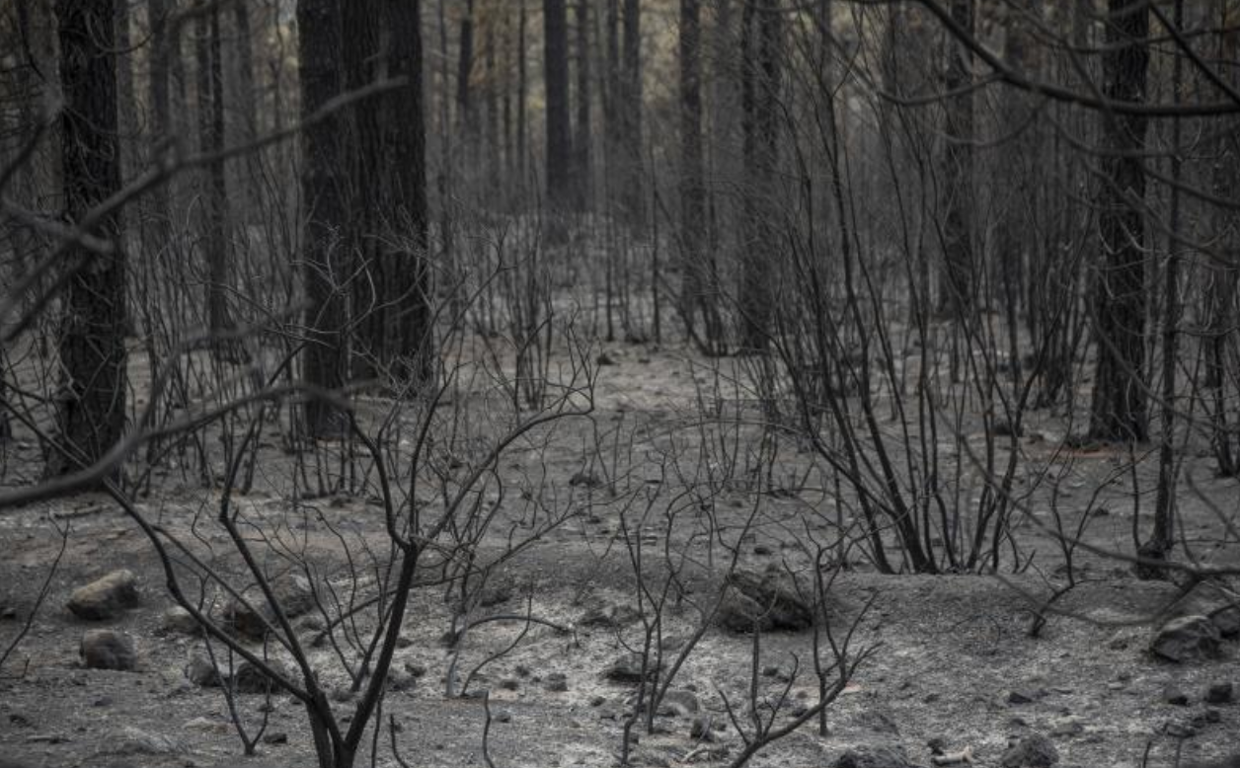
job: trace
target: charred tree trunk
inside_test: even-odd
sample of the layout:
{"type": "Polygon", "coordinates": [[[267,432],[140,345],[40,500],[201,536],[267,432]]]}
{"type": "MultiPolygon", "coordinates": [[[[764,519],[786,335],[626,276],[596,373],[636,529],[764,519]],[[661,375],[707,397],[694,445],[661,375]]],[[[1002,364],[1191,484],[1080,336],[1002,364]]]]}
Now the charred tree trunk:
{"type": "Polygon", "coordinates": [[[573,193],[572,168],[572,146],[568,96],[568,62],[567,29],[565,0],[544,0],[544,46],[546,93],[546,166],[547,199],[553,213],[561,213],[571,208],[573,193]]]}
{"type": "Polygon", "coordinates": [[[641,45],[641,0],[624,0],[622,51],[622,64],[620,80],[620,99],[616,109],[620,124],[620,161],[622,171],[620,197],[622,215],[633,230],[640,231],[645,228],[645,200],[643,188],[643,122],[642,113],[643,99],[641,45]]]}
{"type": "MultiPolygon", "coordinates": [[[[75,247],[65,265],[72,272],[66,287],[58,343],[62,379],[56,401],[59,448],[50,453],[46,469],[50,477],[81,469],[101,459],[122,436],[125,422],[127,357],[124,342],[126,320],[125,257],[119,246],[118,217],[110,213],[92,226],[91,235],[112,245],[111,251],[99,253],[75,247]]],[[[61,114],[61,145],[65,215],[70,222],[81,222],[89,212],[120,189],[114,22],[114,0],[58,0],[56,8],[61,56],[60,77],[65,106],[61,114]]]]}
{"type": "Polygon", "coordinates": [[[573,143],[574,155],[575,203],[578,210],[589,210],[592,204],[591,110],[590,22],[589,6],[591,0],[577,0],[575,7],[576,36],[576,131],[573,143]]]}
{"type": "MultiPolygon", "coordinates": [[[[223,159],[211,162],[206,169],[203,222],[204,246],[208,276],[206,290],[207,321],[211,351],[220,359],[236,361],[239,349],[234,340],[227,337],[236,329],[229,306],[229,297],[232,290],[232,271],[230,245],[228,192],[223,159]]],[[[201,150],[208,154],[219,154],[224,148],[224,114],[219,9],[212,9],[199,25],[197,45],[199,138],[201,150]]]]}
{"type": "MultiPolygon", "coordinates": [[[[377,183],[386,167],[381,155],[381,142],[377,96],[357,100],[348,111],[351,118],[348,137],[347,244],[351,260],[352,302],[350,321],[356,330],[351,339],[351,375],[357,381],[374,381],[382,377],[383,361],[388,357],[384,293],[389,276],[384,273],[381,251],[381,215],[377,183]]],[[[354,91],[372,85],[377,78],[381,0],[351,0],[340,5],[345,91],[354,91]]]]}
{"type": "Polygon", "coordinates": [[[701,39],[700,0],[680,0],[679,56],[680,60],[681,187],[680,191],[681,217],[680,247],[682,284],[679,310],[689,336],[708,354],[721,354],[722,330],[714,294],[715,278],[712,258],[708,258],[706,245],[707,231],[703,161],[700,43],[701,39]],[[699,312],[704,326],[700,334],[696,321],[699,312]]]}
{"type": "MultiPolygon", "coordinates": [[[[973,174],[973,156],[971,144],[973,131],[973,96],[968,87],[971,80],[971,55],[966,47],[951,37],[948,42],[948,57],[944,89],[949,93],[964,91],[948,98],[945,107],[945,130],[944,167],[947,198],[942,237],[944,262],[939,294],[939,310],[962,320],[972,309],[976,298],[977,287],[974,283],[975,267],[972,248],[973,174]]],[[[953,0],[950,10],[953,20],[965,30],[973,31],[973,0],[953,0]]]]}
{"type": "Polygon", "coordinates": [[[742,108],[743,154],[746,176],[744,192],[744,236],[738,304],[740,312],[740,342],[742,350],[749,353],[762,353],[768,345],[772,304],[773,264],[776,221],[780,213],[774,205],[774,179],[778,159],[779,107],[781,74],[782,22],[779,0],[760,0],[746,5],[742,22],[742,108]]]}
{"type": "MultiPolygon", "coordinates": [[[[1148,434],[1145,377],[1146,264],[1144,218],[1140,205],[1146,193],[1143,160],[1147,122],[1145,116],[1102,112],[1102,185],[1098,201],[1101,252],[1093,287],[1091,311],[1097,347],[1089,435],[1102,440],[1146,441],[1148,434]]],[[[1143,0],[1110,0],[1103,57],[1104,95],[1109,99],[1139,104],[1146,99],[1149,21],[1143,0]]]]}
{"type": "MultiPolygon", "coordinates": [[[[301,266],[307,305],[305,324],[307,337],[303,361],[303,376],[306,382],[328,392],[340,390],[346,381],[348,360],[344,330],[346,314],[345,277],[348,273],[348,262],[343,240],[346,219],[345,198],[341,184],[346,170],[340,138],[340,113],[308,124],[301,134],[303,158],[301,181],[305,226],[304,249],[301,266]]],[[[302,116],[313,115],[341,92],[340,72],[342,68],[339,13],[336,0],[299,0],[297,8],[302,116]]],[[[306,426],[312,436],[319,437],[342,434],[347,427],[346,416],[322,400],[310,398],[305,405],[306,426]]]]}
{"type": "Polygon", "coordinates": [[[422,80],[422,41],[420,27],[420,0],[387,0],[388,76],[405,79],[405,83],[387,94],[383,144],[390,150],[385,208],[393,218],[394,236],[384,240],[397,245],[386,254],[387,294],[384,302],[389,320],[386,324],[393,336],[386,346],[392,357],[388,364],[399,385],[413,385],[415,391],[434,384],[434,344],[430,298],[430,271],[427,254],[428,242],[428,205],[426,191],[424,111],[422,80]]]}

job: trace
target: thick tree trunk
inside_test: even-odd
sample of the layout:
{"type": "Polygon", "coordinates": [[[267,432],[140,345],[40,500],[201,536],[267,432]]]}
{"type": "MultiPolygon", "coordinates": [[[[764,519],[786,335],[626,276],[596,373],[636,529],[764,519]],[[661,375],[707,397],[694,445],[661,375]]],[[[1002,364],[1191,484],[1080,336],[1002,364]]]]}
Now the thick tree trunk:
{"type": "MultiPolygon", "coordinates": [[[[126,413],[125,286],[125,257],[119,245],[117,216],[107,215],[92,228],[93,236],[113,244],[111,253],[97,253],[75,248],[65,267],[75,270],[67,285],[58,343],[62,377],[58,401],[58,438],[66,452],[52,450],[46,470],[51,477],[73,471],[96,462],[122,437],[126,413]]],[[[65,104],[61,116],[61,145],[65,215],[70,222],[80,222],[92,209],[120,190],[113,0],[59,0],[56,5],[61,56],[60,77],[65,104]]]]}
{"type": "MultiPolygon", "coordinates": [[[[306,296],[306,344],[303,361],[304,381],[328,392],[339,390],[346,382],[348,359],[343,331],[346,315],[345,280],[349,267],[343,239],[347,214],[342,185],[346,169],[341,142],[341,113],[307,125],[301,134],[303,159],[301,180],[305,233],[301,267],[306,296]]],[[[343,65],[340,36],[340,18],[336,0],[299,0],[297,8],[302,116],[312,115],[341,92],[340,72],[343,65]]],[[[322,400],[310,398],[305,405],[306,425],[312,436],[319,437],[342,434],[347,427],[346,416],[322,400]]]]}
{"type": "Polygon", "coordinates": [[[432,385],[435,378],[430,275],[428,259],[428,205],[426,191],[424,110],[422,80],[422,42],[420,26],[420,0],[385,0],[387,6],[388,76],[407,78],[402,86],[388,93],[383,136],[390,160],[386,199],[383,207],[391,216],[394,236],[383,240],[395,244],[385,255],[388,293],[385,302],[389,319],[386,324],[393,336],[386,346],[391,355],[388,365],[399,386],[413,384],[416,390],[432,385]]]}
{"type": "MultiPolygon", "coordinates": [[[[1143,213],[1140,206],[1146,192],[1143,159],[1147,121],[1146,117],[1102,112],[1102,183],[1098,204],[1101,253],[1092,293],[1092,315],[1097,351],[1089,434],[1096,439],[1144,441],[1148,438],[1145,373],[1146,257],[1143,213]]],[[[1136,104],[1145,100],[1149,52],[1148,48],[1149,18],[1143,0],[1110,0],[1103,59],[1105,97],[1136,104]]]]}
{"type": "MultiPolygon", "coordinates": [[[[385,274],[381,253],[382,217],[387,213],[379,207],[379,181],[388,167],[382,157],[378,96],[355,101],[349,110],[351,118],[348,148],[349,180],[346,199],[348,236],[346,241],[351,259],[352,303],[350,321],[356,329],[351,339],[351,375],[355,381],[375,381],[383,377],[383,364],[390,352],[386,347],[387,333],[384,294],[390,275],[385,274]]],[[[373,85],[377,78],[382,0],[351,0],[340,5],[345,91],[354,91],[373,85]]]]}

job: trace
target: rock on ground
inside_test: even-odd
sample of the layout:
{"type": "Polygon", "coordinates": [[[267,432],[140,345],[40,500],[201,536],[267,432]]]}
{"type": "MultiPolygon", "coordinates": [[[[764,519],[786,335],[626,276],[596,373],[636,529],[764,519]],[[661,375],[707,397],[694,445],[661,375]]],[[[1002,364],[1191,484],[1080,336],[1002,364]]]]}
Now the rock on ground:
{"type": "Polygon", "coordinates": [[[1199,661],[1217,657],[1221,649],[1221,635],[1217,626],[1207,616],[1197,615],[1189,615],[1173,619],[1162,626],[1151,641],[1150,649],[1157,656],[1178,663],[1199,661]]]}
{"type": "MultiPolygon", "coordinates": [[[[610,681],[625,683],[640,683],[642,679],[642,654],[633,653],[621,656],[605,669],[604,676],[610,681]]],[[[651,658],[645,671],[646,678],[654,677],[656,670],[655,660],[651,658]]]]}
{"type": "Polygon", "coordinates": [[[1048,737],[1038,734],[1032,734],[1013,742],[1005,752],[1001,759],[1001,765],[1005,768],[1050,768],[1058,762],[1059,756],[1057,749],[1048,737]]]}
{"type": "Polygon", "coordinates": [[[85,632],[82,637],[79,652],[86,668],[128,671],[135,669],[137,664],[137,655],[133,639],[127,634],[106,629],[96,629],[85,632]]]}
{"type": "Polygon", "coordinates": [[[759,574],[751,571],[739,570],[728,575],[727,583],[730,588],[722,601],[716,620],[721,626],[734,631],[752,631],[755,625],[762,631],[780,630],[797,631],[807,629],[813,625],[814,618],[812,609],[801,596],[789,575],[776,571],[759,574]]]}
{"type": "Polygon", "coordinates": [[[128,608],[136,607],[140,601],[135,574],[127,569],[114,571],[91,583],[77,588],[71,595],[66,607],[77,617],[89,620],[107,620],[115,617],[128,608]]]}
{"type": "MultiPolygon", "coordinates": [[[[264,638],[268,625],[277,626],[275,615],[261,589],[256,585],[252,585],[241,592],[246,601],[233,597],[225,603],[221,611],[221,623],[236,635],[253,640],[260,641],[264,638]]],[[[316,604],[313,588],[304,575],[289,571],[278,576],[270,581],[271,590],[286,618],[293,619],[306,614],[313,610],[316,604]]]]}
{"type": "Polygon", "coordinates": [[[106,751],[113,754],[130,755],[167,755],[184,753],[185,749],[179,742],[172,738],[164,735],[150,733],[137,728],[125,726],[121,728],[117,733],[105,738],[106,751]]]}
{"type": "Polygon", "coordinates": [[[161,616],[159,632],[165,635],[175,635],[179,634],[190,635],[196,635],[200,633],[201,629],[198,623],[187,609],[175,604],[166,609],[161,616]]]}
{"type": "Polygon", "coordinates": [[[846,750],[833,764],[833,768],[913,768],[902,748],[887,746],[864,746],[846,750]]]}

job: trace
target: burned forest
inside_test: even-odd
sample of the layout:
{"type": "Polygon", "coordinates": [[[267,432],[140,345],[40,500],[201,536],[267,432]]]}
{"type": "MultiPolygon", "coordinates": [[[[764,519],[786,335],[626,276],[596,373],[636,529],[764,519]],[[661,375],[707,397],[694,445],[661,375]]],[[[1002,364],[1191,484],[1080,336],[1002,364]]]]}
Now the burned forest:
{"type": "Polygon", "coordinates": [[[1240,0],[0,0],[0,768],[682,768],[1238,768],[1240,760],[1240,0]]]}

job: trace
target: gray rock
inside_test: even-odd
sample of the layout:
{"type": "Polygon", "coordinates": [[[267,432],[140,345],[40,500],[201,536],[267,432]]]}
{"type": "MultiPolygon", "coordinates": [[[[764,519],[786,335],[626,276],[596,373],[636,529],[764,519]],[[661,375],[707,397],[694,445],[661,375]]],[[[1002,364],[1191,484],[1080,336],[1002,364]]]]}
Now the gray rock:
{"type": "MultiPolygon", "coordinates": [[[[256,585],[252,585],[242,592],[243,600],[233,597],[225,603],[221,612],[221,624],[239,636],[260,642],[268,631],[267,626],[278,628],[275,611],[271,608],[261,588],[256,585]]],[[[315,596],[309,581],[301,574],[288,571],[271,580],[270,587],[275,598],[286,618],[291,619],[305,615],[315,608],[315,596]]]]}
{"type": "Polygon", "coordinates": [[[693,718],[690,728],[690,734],[691,738],[708,742],[714,740],[711,719],[709,715],[701,715],[693,718]]]}
{"type": "Polygon", "coordinates": [[[1169,683],[1164,687],[1163,694],[1163,700],[1165,703],[1177,706],[1187,706],[1189,702],[1187,694],[1174,683],[1169,683]]]}
{"type": "Polygon", "coordinates": [[[1209,704],[1228,704],[1233,701],[1234,693],[1234,685],[1230,682],[1222,682],[1210,685],[1204,697],[1205,702],[1209,704]]]}
{"type": "Polygon", "coordinates": [[[201,632],[201,628],[189,611],[177,604],[166,609],[161,616],[159,633],[166,635],[196,635],[201,632]]]}
{"type": "Polygon", "coordinates": [[[91,583],[78,588],[72,593],[67,604],[68,609],[79,618],[90,620],[105,620],[114,618],[127,608],[136,607],[140,601],[135,574],[127,569],[114,571],[91,583]]]}
{"type": "Polygon", "coordinates": [[[897,746],[860,746],[844,752],[833,764],[834,768],[913,768],[903,749],[897,746]]]}
{"type": "Polygon", "coordinates": [[[1215,658],[1221,653],[1221,635],[1219,629],[1209,618],[1199,615],[1190,615],[1173,619],[1162,626],[1151,642],[1150,649],[1157,656],[1178,663],[1197,661],[1215,658]]]}
{"type": "Polygon", "coordinates": [[[1057,749],[1047,737],[1040,734],[1032,734],[1013,741],[1003,755],[1000,762],[1003,768],[1050,768],[1058,762],[1059,756],[1057,749]]]}
{"type": "Polygon", "coordinates": [[[188,663],[184,671],[186,678],[195,685],[201,687],[219,687],[223,679],[207,657],[200,655],[194,655],[188,663]]]}
{"type": "Polygon", "coordinates": [[[738,570],[728,575],[727,582],[730,587],[721,604],[716,620],[721,626],[734,631],[752,631],[756,623],[761,631],[783,630],[798,631],[809,628],[813,623],[813,612],[797,591],[790,577],[779,571],[769,571],[764,574],[758,574],[750,571],[738,570]]]}
{"type": "Polygon", "coordinates": [[[137,665],[137,653],[133,639],[127,634],[105,629],[87,630],[82,636],[79,653],[86,668],[128,671],[135,669],[137,665]]]}
{"type": "Polygon", "coordinates": [[[695,715],[701,711],[701,706],[697,697],[693,692],[685,690],[671,690],[666,693],[660,703],[658,714],[665,716],[674,716],[687,717],[695,715]]]}
{"type": "MultiPolygon", "coordinates": [[[[241,694],[264,694],[269,690],[276,694],[283,689],[263,671],[247,661],[242,661],[233,672],[232,680],[233,690],[241,694]]],[[[266,663],[279,675],[288,677],[289,673],[280,662],[269,658],[266,663]]]]}
{"type": "Polygon", "coordinates": [[[181,754],[186,750],[178,741],[168,736],[150,733],[133,727],[126,726],[121,728],[117,733],[105,738],[107,752],[123,755],[148,755],[153,756],[181,754]]]}
{"type": "Polygon", "coordinates": [[[1215,625],[1222,637],[1233,638],[1240,636],[1240,605],[1231,604],[1219,608],[1210,613],[1209,617],[1211,622],[1215,625]]]}
{"type": "Polygon", "coordinates": [[[1022,705],[1031,703],[1045,697],[1046,691],[1042,689],[1018,689],[1009,691],[1006,699],[1008,704],[1013,705],[1022,705]]]}
{"type": "MultiPolygon", "coordinates": [[[[604,671],[604,676],[613,682],[630,683],[640,683],[643,675],[641,654],[633,653],[620,656],[604,671]]],[[[648,660],[648,665],[645,671],[646,678],[654,677],[657,669],[653,658],[648,660]]]]}
{"type": "Polygon", "coordinates": [[[605,604],[586,611],[578,621],[579,626],[587,627],[619,628],[640,620],[640,614],[637,610],[627,605],[605,604]]]}

